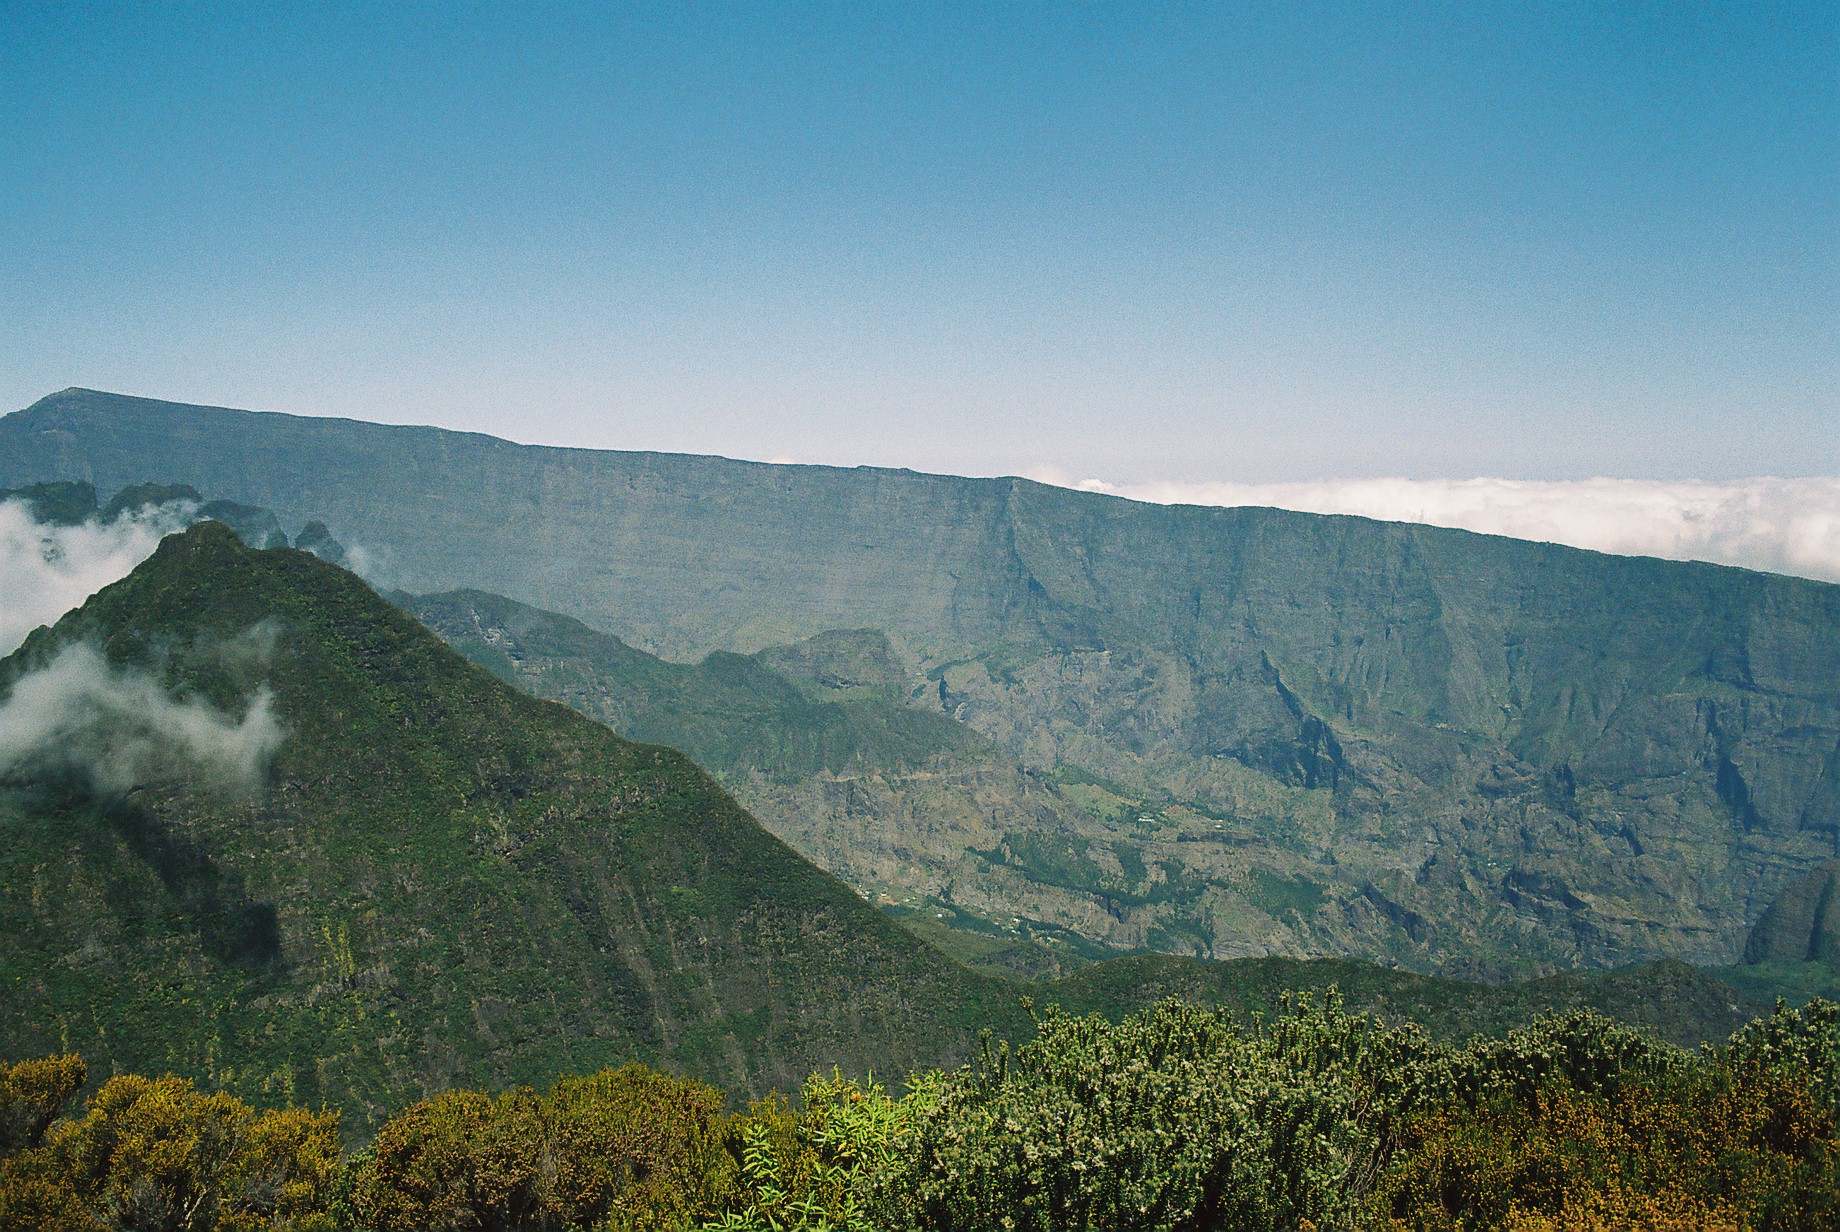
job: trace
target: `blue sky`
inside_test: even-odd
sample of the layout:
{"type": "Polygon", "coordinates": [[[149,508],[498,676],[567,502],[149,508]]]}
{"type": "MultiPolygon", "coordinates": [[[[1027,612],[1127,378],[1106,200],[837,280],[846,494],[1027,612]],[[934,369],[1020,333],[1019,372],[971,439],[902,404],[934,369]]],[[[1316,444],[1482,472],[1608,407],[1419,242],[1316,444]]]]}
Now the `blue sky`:
{"type": "Polygon", "coordinates": [[[71,383],[184,400],[476,429],[527,441],[1144,483],[1297,481],[1360,476],[1667,479],[1840,474],[1840,7],[1823,4],[907,5],[45,5],[0,3],[0,406],[11,409],[71,383]]]}

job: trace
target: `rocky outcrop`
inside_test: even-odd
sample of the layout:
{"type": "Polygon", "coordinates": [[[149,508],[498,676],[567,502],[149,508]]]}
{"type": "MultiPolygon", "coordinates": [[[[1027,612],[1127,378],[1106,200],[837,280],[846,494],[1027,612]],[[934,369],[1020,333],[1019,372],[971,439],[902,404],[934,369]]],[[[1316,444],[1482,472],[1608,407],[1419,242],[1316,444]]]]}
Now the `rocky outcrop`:
{"type": "Polygon", "coordinates": [[[1840,860],[1829,863],[1791,884],[1774,902],[1751,931],[1745,947],[1744,962],[1751,964],[1774,961],[1797,962],[1820,961],[1840,971],[1840,860]]]}

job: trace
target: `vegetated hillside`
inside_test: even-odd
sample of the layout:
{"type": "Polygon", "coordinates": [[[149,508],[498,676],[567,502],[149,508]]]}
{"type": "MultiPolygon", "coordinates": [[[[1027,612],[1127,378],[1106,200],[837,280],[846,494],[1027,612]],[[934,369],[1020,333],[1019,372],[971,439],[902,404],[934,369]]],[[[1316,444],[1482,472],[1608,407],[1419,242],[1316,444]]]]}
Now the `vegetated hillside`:
{"type": "Polygon", "coordinates": [[[666,662],[570,618],[475,590],[428,596],[390,596],[467,657],[534,695],[564,703],[631,738],[679,747],[716,776],[757,819],[800,852],[919,927],[930,941],[977,967],[1013,975],[1043,975],[1106,953],[1119,925],[1084,894],[1042,882],[987,856],[1024,817],[1035,831],[1083,844],[1103,837],[1099,823],[1044,776],[1030,773],[985,738],[932,707],[915,707],[910,694],[928,687],[904,671],[886,637],[877,631],[839,631],[747,656],[717,651],[695,665],[666,662]]]}
{"type": "Polygon", "coordinates": [[[1288,997],[1336,987],[1352,1010],[1372,1013],[1390,1022],[1421,1025],[1435,1038],[1458,1043],[1474,1037],[1497,1038],[1547,1017],[1586,1009],[1640,1029],[1654,1037],[1688,1049],[1721,1042],[1755,1016],[1766,1012],[1772,998],[1747,996],[1714,975],[1670,959],[1612,971],[1572,972],[1500,986],[1414,974],[1347,959],[1302,960],[1277,958],[1200,962],[1159,954],[1116,958],[1035,986],[1034,999],[1080,1014],[1099,1014],[1113,1021],[1169,998],[1193,1005],[1226,1008],[1242,1015],[1279,1013],[1288,997]]]}
{"type": "Polygon", "coordinates": [[[1809,977],[1799,970],[1705,973],[1671,960],[1614,971],[1569,973],[1499,986],[1419,975],[1349,959],[1245,959],[1211,962],[1162,955],[1105,958],[1105,952],[1040,919],[975,915],[967,905],[1028,901],[1056,909],[1045,887],[977,853],[990,824],[983,807],[1033,811],[1043,829],[1089,838],[1096,824],[1049,782],[1028,773],[939,715],[900,708],[907,689],[882,637],[868,632],[836,633],[745,657],[718,651],[698,666],[666,663],[578,622],[480,591],[432,596],[391,596],[464,654],[535,694],[561,701],[633,737],[681,746],[722,778],[754,815],[796,847],[875,896],[912,930],[976,968],[1007,974],[1038,1001],[1116,1019],[1167,997],[1250,1012],[1273,1012],[1284,995],[1338,986],[1352,1007],[1421,1026],[1448,1040],[1505,1033],[1545,1015],[1587,1007],[1686,1047],[1721,1041],[1783,992],[1794,994],[1809,977]],[[1747,976],[1744,996],[1727,981],[1747,976]]]}
{"type": "Polygon", "coordinates": [[[371,1117],[450,1082],[527,1082],[642,1057],[754,1091],[792,1087],[815,1066],[897,1072],[965,1057],[980,1026],[1014,1026],[1014,994],[950,963],[770,836],[680,752],[630,742],[562,707],[529,698],[475,668],[353,576],[300,551],[250,551],[222,526],[207,522],[166,540],[148,561],[0,663],[9,738],[53,713],[44,670],[72,645],[100,648],[117,674],[66,694],[56,741],[0,778],[0,1056],[78,1049],[94,1063],[191,1074],[259,1100],[325,1101],[371,1117]],[[111,687],[133,694],[131,671],[156,674],[162,694],[241,715],[266,688],[284,735],[259,794],[227,786],[173,751],[162,724],[98,700],[111,687]]]}
{"type": "Polygon", "coordinates": [[[1156,507],[1029,483],[641,454],[531,448],[464,434],[198,408],[70,390],[0,421],[0,481],[183,482],[298,518],[319,515],[406,590],[478,587],[574,616],[646,650],[681,657],[786,644],[834,629],[876,629],[934,691],[930,700],[1086,808],[1099,833],[1046,827],[1027,812],[997,812],[1002,841],[979,849],[995,878],[1028,883],[1095,941],[1212,956],[1349,953],[1436,971],[1500,975],[1676,957],[1708,965],[1735,961],[1755,923],[1785,887],[1837,853],[1840,815],[1840,587],[1708,566],[1623,558],[1432,528],[1260,510],[1156,507]]]}

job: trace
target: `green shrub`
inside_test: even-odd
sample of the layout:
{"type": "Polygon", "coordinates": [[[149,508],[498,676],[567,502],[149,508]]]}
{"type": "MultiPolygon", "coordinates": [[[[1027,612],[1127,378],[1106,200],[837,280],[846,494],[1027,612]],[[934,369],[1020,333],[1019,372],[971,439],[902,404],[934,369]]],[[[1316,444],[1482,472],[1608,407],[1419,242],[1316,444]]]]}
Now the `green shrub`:
{"type": "Polygon", "coordinates": [[[1689,1062],[1688,1054],[1593,1012],[1579,1011],[1535,1023],[1497,1040],[1475,1039],[1468,1046],[1428,1058],[1411,1078],[1413,1108],[1457,1102],[1473,1107],[1504,1097],[1528,1106],[1538,1093],[1557,1083],[1594,1095],[1613,1096],[1629,1088],[1683,1073],[1689,1062]]]}
{"type": "Polygon", "coordinates": [[[935,1103],[941,1078],[936,1073],[915,1077],[906,1096],[894,1101],[879,1084],[861,1085],[834,1070],[830,1076],[813,1075],[802,1090],[800,1107],[796,1111],[781,1097],[756,1102],[737,1127],[736,1144],[739,1150],[739,1190],[733,1203],[705,1228],[814,1232],[867,1232],[876,1226],[871,1214],[880,1192],[912,1138],[918,1118],[935,1103]]]}
{"type": "Polygon", "coordinates": [[[1378,1166],[1381,1128],[1404,1087],[1397,1078],[1427,1047],[1417,1032],[1386,1030],[1369,1017],[1345,1015],[1334,995],[1321,1009],[1304,1000],[1287,1017],[1242,1028],[1224,1013],[1165,1002],[1114,1027],[1097,1018],[1075,1018],[1050,1009],[1036,1039],[1018,1049],[988,1050],[983,1064],[947,1079],[935,1107],[921,1116],[912,1149],[889,1185],[891,1221],[914,1228],[988,1230],[1287,1228],[1351,1223],[1359,1192],[1378,1166]]]}
{"type": "Polygon", "coordinates": [[[1797,1010],[1780,999],[1770,1017],[1756,1019],[1734,1034],[1719,1056],[1725,1066],[1738,1075],[1784,1074],[1805,1083],[1819,1101],[1840,1113],[1840,1005],[1816,997],[1797,1010]]]}

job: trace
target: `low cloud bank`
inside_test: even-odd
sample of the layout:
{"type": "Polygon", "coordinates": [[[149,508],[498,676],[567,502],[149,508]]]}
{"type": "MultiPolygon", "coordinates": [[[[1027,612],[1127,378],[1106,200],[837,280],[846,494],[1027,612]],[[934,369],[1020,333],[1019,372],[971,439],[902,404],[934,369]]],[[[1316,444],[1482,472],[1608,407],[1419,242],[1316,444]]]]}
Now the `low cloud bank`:
{"type": "Polygon", "coordinates": [[[1161,482],[1113,485],[1096,479],[1070,483],[1063,475],[1043,474],[1041,481],[1155,503],[1218,506],[1261,506],[1427,524],[1568,545],[1610,553],[1704,561],[1840,582],[1840,478],[1754,478],[1724,482],[1603,479],[1568,481],[1374,479],[1272,484],[1161,482]]]}
{"type": "Polygon", "coordinates": [[[188,526],[197,506],[186,501],[148,507],[106,524],[92,521],[72,527],[39,523],[24,501],[0,502],[0,630],[0,655],[12,653],[35,627],[52,623],[105,586],[123,578],[153,551],[163,536],[188,526]]]}
{"type": "Polygon", "coordinates": [[[114,794],[123,793],[180,761],[202,770],[218,786],[253,794],[260,788],[267,764],[284,737],[268,688],[258,688],[242,717],[235,718],[201,701],[174,699],[149,673],[114,668],[95,648],[79,644],[64,648],[47,665],[20,678],[0,708],[0,774],[54,768],[77,772],[95,789],[114,794]]]}

